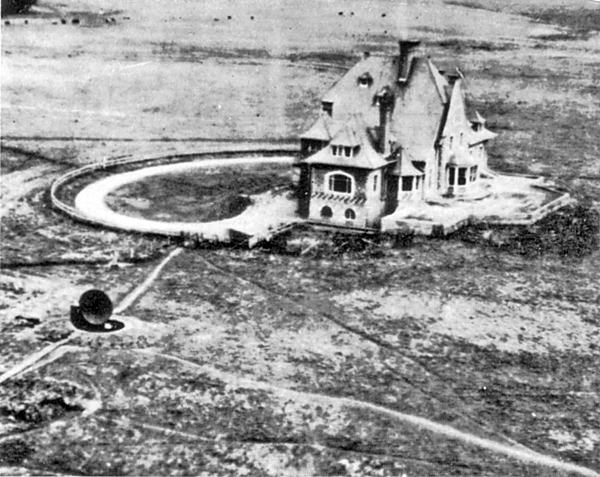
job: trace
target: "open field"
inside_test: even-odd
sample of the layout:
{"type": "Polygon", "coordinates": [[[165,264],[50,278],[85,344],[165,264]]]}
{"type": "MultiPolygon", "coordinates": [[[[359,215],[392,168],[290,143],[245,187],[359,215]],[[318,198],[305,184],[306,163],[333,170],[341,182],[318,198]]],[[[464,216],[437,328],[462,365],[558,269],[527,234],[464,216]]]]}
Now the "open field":
{"type": "MultiPolygon", "coordinates": [[[[80,26],[39,21],[2,27],[2,131],[1,234],[0,375],[52,342],[72,338],[30,370],[0,384],[0,475],[45,473],[88,475],[442,475],[531,476],[598,475],[600,465],[600,251],[579,258],[544,255],[533,258],[456,240],[417,240],[410,249],[369,249],[359,253],[289,255],[266,249],[187,250],[170,260],[147,292],[124,312],[131,326],[118,335],[73,335],[67,321],[69,308],[89,288],[103,288],[117,304],[148,276],[173,245],[162,239],[112,232],[77,224],[49,208],[47,192],[52,180],[70,169],[105,157],[194,152],[292,142],[315,118],[321,94],[365,51],[394,52],[399,35],[423,39],[435,63],[448,70],[454,63],[467,75],[468,98],[499,134],[490,151],[490,165],[499,170],[550,175],[597,208],[600,201],[600,69],[599,4],[588,0],[522,1],[481,0],[402,2],[316,1],[239,2],[67,0],[60,7],[67,15],[90,20],[80,26]],[[109,24],[96,20],[105,14],[117,21],[109,24]]],[[[184,198],[166,197],[171,178],[143,185],[177,209],[184,198]]],[[[218,199],[221,173],[198,178],[218,199]]],[[[204,204],[205,196],[188,176],[185,187],[204,204]]]]}

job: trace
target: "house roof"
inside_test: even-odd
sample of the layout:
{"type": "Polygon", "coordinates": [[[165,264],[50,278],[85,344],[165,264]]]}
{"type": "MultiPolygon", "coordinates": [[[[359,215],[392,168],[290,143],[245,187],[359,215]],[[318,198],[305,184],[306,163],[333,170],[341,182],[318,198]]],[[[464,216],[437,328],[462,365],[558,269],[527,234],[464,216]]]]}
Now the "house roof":
{"type": "Polygon", "coordinates": [[[477,161],[473,157],[472,155],[461,151],[457,151],[449,156],[448,164],[456,166],[465,167],[469,167],[475,165],[477,165],[477,161]]]}
{"type": "Polygon", "coordinates": [[[472,146],[494,138],[498,135],[490,131],[484,127],[478,131],[472,131],[469,136],[468,141],[469,145],[472,146]]]}
{"type": "Polygon", "coordinates": [[[441,101],[445,104],[448,100],[448,95],[445,93],[449,85],[446,79],[432,62],[431,60],[428,60],[428,64],[430,71],[441,101]]]}
{"type": "Polygon", "coordinates": [[[349,70],[323,97],[323,102],[330,102],[334,103],[333,118],[337,120],[351,114],[360,113],[364,115],[368,126],[375,126],[378,120],[378,112],[374,102],[374,97],[386,86],[394,85],[398,77],[399,57],[371,56],[360,61],[349,70]],[[368,75],[373,79],[370,85],[361,85],[359,79],[368,75]],[[370,110],[374,114],[366,115],[370,110]]]}
{"type": "Polygon", "coordinates": [[[315,123],[311,127],[310,129],[305,132],[301,135],[301,139],[312,139],[324,141],[330,141],[335,133],[343,124],[335,124],[329,116],[321,114],[315,123]]]}
{"type": "Polygon", "coordinates": [[[485,124],[486,120],[482,117],[478,111],[475,111],[475,118],[470,120],[472,121],[471,122],[475,124],[485,124]]]}
{"type": "Polygon", "coordinates": [[[332,139],[331,144],[336,145],[359,146],[358,152],[350,157],[334,155],[331,147],[324,148],[308,158],[304,162],[308,164],[328,165],[346,168],[378,169],[389,164],[374,148],[368,136],[367,129],[359,116],[352,116],[340,130],[338,134],[332,139]],[[339,135],[340,141],[347,141],[347,144],[340,144],[337,139],[339,135]]]}
{"type": "Polygon", "coordinates": [[[392,134],[407,153],[419,158],[432,156],[435,145],[438,141],[446,107],[444,100],[444,92],[437,86],[443,86],[443,82],[438,77],[439,85],[436,81],[436,76],[432,71],[436,68],[425,58],[416,58],[408,82],[397,91],[390,129],[392,134]]]}
{"type": "Polygon", "coordinates": [[[380,167],[386,161],[382,158],[374,159],[381,134],[379,103],[383,91],[387,91],[393,100],[387,138],[396,147],[402,147],[403,155],[423,161],[433,158],[435,148],[443,136],[455,134],[459,130],[463,133],[465,144],[475,145],[497,136],[485,128],[483,118],[477,113],[474,121],[468,121],[462,86],[462,74],[457,70],[455,81],[450,82],[429,59],[421,56],[408,56],[404,66],[402,55],[391,57],[371,56],[363,59],[351,68],[323,97],[323,102],[333,102],[332,115],[322,114],[316,122],[302,137],[329,142],[333,145],[352,146],[361,145],[361,159],[338,157],[325,157],[327,151],[318,153],[316,158],[311,158],[305,162],[350,165],[351,159],[362,167],[380,167]],[[473,124],[482,124],[480,131],[472,131],[473,124]],[[400,77],[403,70],[409,74],[404,81],[400,77]]]}
{"type": "Polygon", "coordinates": [[[354,117],[347,123],[343,125],[333,137],[331,140],[332,145],[344,146],[348,146],[352,147],[357,146],[361,144],[361,136],[360,131],[361,127],[365,129],[365,126],[358,123],[354,117]]]}
{"type": "Polygon", "coordinates": [[[403,177],[408,176],[420,176],[424,175],[424,172],[418,169],[413,165],[413,161],[405,154],[402,154],[400,159],[397,162],[392,174],[403,177]]]}

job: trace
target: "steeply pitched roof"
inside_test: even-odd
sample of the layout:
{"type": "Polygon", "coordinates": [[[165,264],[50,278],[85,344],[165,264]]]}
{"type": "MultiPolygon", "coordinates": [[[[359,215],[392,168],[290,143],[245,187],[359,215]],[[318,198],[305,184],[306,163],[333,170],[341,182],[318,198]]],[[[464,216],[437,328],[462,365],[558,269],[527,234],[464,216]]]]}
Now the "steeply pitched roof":
{"type": "Polygon", "coordinates": [[[339,132],[339,143],[337,134],[331,141],[331,145],[359,146],[358,153],[350,157],[334,155],[331,147],[327,147],[319,151],[305,160],[304,162],[308,164],[328,165],[346,168],[378,169],[389,164],[374,148],[368,135],[366,126],[359,116],[354,115],[349,118],[339,132]],[[340,143],[345,140],[345,144],[340,143]]]}
{"type": "Polygon", "coordinates": [[[348,146],[353,147],[361,144],[361,136],[360,131],[361,127],[365,129],[365,126],[358,123],[355,117],[353,117],[339,129],[339,131],[335,134],[331,140],[332,145],[344,146],[348,146]]]}
{"type": "Polygon", "coordinates": [[[413,164],[411,160],[406,154],[402,154],[400,159],[397,162],[392,174],[403,177],[406,176],[421,176],[425,173],[416,168],[413,164]]]}
{"type": "Polygon", "coordinates": [[[484,127],[478,131],[472,131],[469,136],[469,145],[472,146],[494,138],[498,135],[490,131],[484,127]]]}
{"type": "Polygon", "coordinates": [[[333,120],[342,120],[348,115],[360,113],[368,126],[375,126],[378,122],[378,109],[375,105],[374,98],[384,87],[394,85],[398,77],[399,57],[392,57],[371,56],[360,61],[349,70],[323,97],[323,102],[333,102],[333,120]],[[369,86],[361,85],[359,79],[368,74],[372,77],[372,82],[369,86]]]}
{"type": "Polygon", "coordinates": [[[431,60],[428,60],[428,64],[432,77],[441,100],[444,104],[448,101],[448,97],[446,91],[448,87],[448,83],[445,77],[441,74],[437,68],[432,62],[431,60]]]}
{"type": "Polygon", "coordinates": [[[440,133],[440,128],[446,106],[442,100],[428,61],[424,58],[416,58],[410,78],[404,87],[398,89],[391,122],[391,133],[402,147],[404,151],[415,157],[426,158],[431,156],[440,133]]]}
{"type": "Polygon", "coordinates": [[[301,135],[301,139],[311,139],[323,141],[330,141],[343,124],[340,122],[336,123],[328,116],[321,114],[315,123],[311,126],[312,127],[301,135]]]}
{"type": "MultiPolygon", "coordinates": [[[[407,65],[402,65],[402,56],[389,57],[371,56],[360,61],[345,74],[323,97],[323,101],[333,103],[332,116],[322,114],[318,121],[301,137],[330,141],[336,136],[340,145],[356,145],[355,126],[349,129],[345,126],[349,118],[355,116],[360,117],[360,141],[368,130],[366,141],[374,151],[381,132],[378,97],[385,89],[394,96],[387,139],[403,149],[403,154],[423,162],[433,157],[435,147],[444,135],[462,133],[466,144],[473,145],[492,138],[496,135],[484,128],[479,131],[473,131],[472,122],[467,119],[464,99],[461,87],[462,75],[457,70],[456,79],[451,85],[430,60],[421,56],[409,56],[407,65]],[[402,70],[410,72],[405,81],[398,80],[402,70]]],[[[480,122],[484,119],[478,115],[475,122],[480,122]]]]}

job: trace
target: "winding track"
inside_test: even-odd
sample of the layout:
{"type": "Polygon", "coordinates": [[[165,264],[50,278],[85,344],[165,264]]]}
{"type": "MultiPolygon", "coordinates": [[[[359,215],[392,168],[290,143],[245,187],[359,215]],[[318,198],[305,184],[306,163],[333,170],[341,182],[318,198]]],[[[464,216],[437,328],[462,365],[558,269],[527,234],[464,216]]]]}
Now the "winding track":
{"type": "Polygon", "coordinates": [[[285,210],[269,210],[269,206],[253,209],[248,209],[238,216],[220,221],[208,222],[168,222],[130,217],[111,210],[105,203],[105,197],[111,192],[127,184],[154,176],[191,171],[197,169],[205,169],[213,167],[227,167],[254,164],[269,164],[292,165],[294,158],[287,156],[274,157],[220,158],[150,167],[111,176],[93,183],[80,191],[75,200],[75,207],[91,221],[107,224],[123,230],[166,235],[193,234],[221,241],[228,240],[230,230],[234,229],[242,231],[250,235],[265,233],[269,228],[294,219],[294,207],[290,206],[285,210]]]}

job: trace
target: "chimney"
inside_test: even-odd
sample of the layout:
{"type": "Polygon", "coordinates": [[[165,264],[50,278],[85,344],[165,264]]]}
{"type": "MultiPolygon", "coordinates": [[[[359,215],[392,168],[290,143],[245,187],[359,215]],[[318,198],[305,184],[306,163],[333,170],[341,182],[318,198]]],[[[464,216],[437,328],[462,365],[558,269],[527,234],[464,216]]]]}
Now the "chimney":
{"type": "Polygon", "coordinates": [[[420,56],[420,41],[412,40],[401,40],[399,43],[399,53],[400,51],[399,60],[399,73],[398,82],[406,82],[409,77],[412,64],[414,58],[420,56]]]}
{"type": "Polygon", "coordinates": [[[385,158],[390,154],[389,133],[391,118],[391,114],[394,103],[394,94],[387,85],[378,95],[379,111],[379,151],[385,158]]]}

